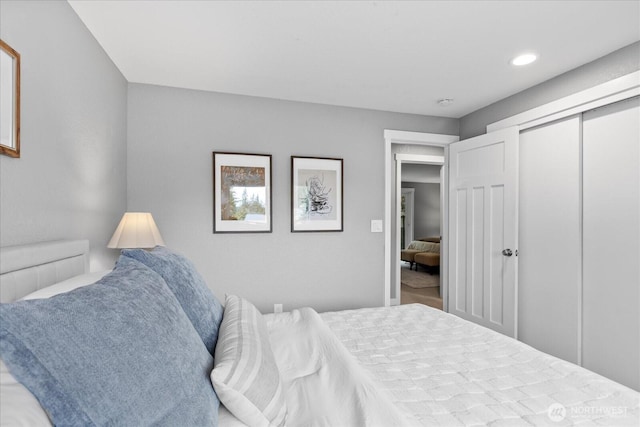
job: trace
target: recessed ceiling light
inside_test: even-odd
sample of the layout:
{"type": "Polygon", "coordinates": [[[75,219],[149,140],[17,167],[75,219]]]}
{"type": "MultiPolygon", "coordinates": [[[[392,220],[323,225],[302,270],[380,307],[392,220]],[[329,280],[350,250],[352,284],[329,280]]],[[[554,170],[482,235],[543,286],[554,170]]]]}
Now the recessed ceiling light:
{"type": "Polygon", "coordinates": [[[533,53],[526,53],[518,56],[514,58],[510,61],[511,64],[515,66],[522,66],[530,64],[533,62],[537,59],[537,55],[533,53]]]}
{"type": "Polygon", "coordinates": [[[455,99],[449,98],[443,98],[438,100],[437,99],[437,104],[438,104],[443,107],[449,106],[449,105],[453,104],[454,100],[455,99]]]}

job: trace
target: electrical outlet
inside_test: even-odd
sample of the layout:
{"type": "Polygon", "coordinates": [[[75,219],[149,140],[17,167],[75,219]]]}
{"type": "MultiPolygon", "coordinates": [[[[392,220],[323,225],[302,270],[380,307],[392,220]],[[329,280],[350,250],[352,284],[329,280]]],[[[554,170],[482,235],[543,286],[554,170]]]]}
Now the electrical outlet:
{"type": "Polygon", "coordinates": [[[274,313],[282,313],[283,311],[283,304],[274,304],[274,313]]]}

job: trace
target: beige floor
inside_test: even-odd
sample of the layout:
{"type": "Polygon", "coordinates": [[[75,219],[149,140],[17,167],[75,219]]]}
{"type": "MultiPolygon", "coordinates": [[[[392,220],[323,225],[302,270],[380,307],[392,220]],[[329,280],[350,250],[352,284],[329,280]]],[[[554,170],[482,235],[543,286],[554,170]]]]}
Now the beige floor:
{"type": "MultiPolygon", "coordinates": [[[[402,283],[401,288],[401,304],[406,304],[417,303],[424,304],[442,310],[443,308],[443,303],[440,292],[440,286],[433,287],[415,288],[402,283]]],[[[417,282],[413,284],[423,284],[433,282],[438,283],[439,279],[437,275],[432,275],[422,271],[414,271],[410,269],[408,263],[402,262],[401,268],[402,281],[411,284],[417,282]]]]}
{"type": "Polygon", "coordinates": [[[417,289],[409,287],[405,285],[401,285],[401,304],[405,304],[418,303],[423,304],[442,310],[443,306],[443,302],[439,292],[440,288],[438,287],[425,288],[417,289]]]}

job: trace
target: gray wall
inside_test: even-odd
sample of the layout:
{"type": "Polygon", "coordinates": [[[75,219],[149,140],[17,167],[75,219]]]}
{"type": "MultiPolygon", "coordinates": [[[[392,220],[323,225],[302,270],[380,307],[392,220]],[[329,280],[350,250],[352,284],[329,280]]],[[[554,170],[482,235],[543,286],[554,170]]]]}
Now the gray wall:
{"type": "MultiPolygon", "coordinates": [[[[402,166],[402,181],[405,182],[430,183],[439,183],[441,180],[440,174],[442,167],[441,165],[415,164],[405,162],[402,166]]],[[[444,155],[443,153],[439,155],[444,155]]]]}
{"type": "Polygon", "coordinates": [[[249,298],[264,312],[272,312],[274,303],[283,303],[285,310],[307,305],[322,311],[382,305],[384,301],[384,233],[370,233],[370,220],[384,218],[384,128],[449,134],[457,132],[457,120],[347,108],[138,84],[129,84],[128,110],[128,210],[143,210],[152,212],[167,245],[191,258],[218,297],[233,293],[249,298]],[[227,151],[273,154],[273,232],[266,234],[212,234],[212,151],[227,151]],[[290,158],[291,154],[344,158],[344,232],[316,233],[290,233],[290,158]]]}
{"type": "Polygon", "coordinates": [[[440,236],[440,210],[441,206],[440,193],[440,183],[426,183],[402,182],[402,188],[411,188],[415,189],[414,198],[414,237],[418,239],[426,237],[433,237],[440,236]]]}
{"type": "Polygon", "coordinates": [[[91,270],[111,269],[118,252],[107,249],[106,245],[126,207],[126,108],[127,86],[126,81],[66,1],[2,1],[0,5],[0,37],[21,54],[21,158],[15,159],[0,155],[0,246],[56,239],[90,238],[91,250],[91,270]]]}
{"type": "Polygon", "coordinates": [[[490,105],[465,116],[460,119],[460,138],[464,139],[486,133],[486,126],[492,123],[564,97],[630,73],[640,69],[640,42],[637,42],[554,78],[490,105]]]}

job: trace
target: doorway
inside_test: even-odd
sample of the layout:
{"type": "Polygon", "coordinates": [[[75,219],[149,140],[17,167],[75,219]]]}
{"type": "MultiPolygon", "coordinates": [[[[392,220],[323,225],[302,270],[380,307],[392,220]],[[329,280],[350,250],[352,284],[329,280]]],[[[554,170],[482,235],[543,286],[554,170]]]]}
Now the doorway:
{"type": "MultiPolygon", "coordinates": [[[[441,182],[442,188],[447,189],[446,159],[448,154],[448,144],[460,140],[454,135],[433,134],[390,130],[385,130],[385,268],[385,306],[400,304],[400,253],[401,249],[400,228],[401,209],[400,205],[401,183],[401,177],[398,173],[402,171],[402,164],[421,163],[429,163],[443,165],[441,182]]],[[[442,296],[446,307],[447,289],[447,283],[446,257],[447,251],[446,239],[441,242],[441,259],[440,263],[442,296]]],[[[441,235],[446,237],[447,221],[446,216],[448,199],[446,190],[441,192],[444,200],[441,204],[444,219],[441,228],[441,235]]]]}
{"type": "MultiPolygon", "coordinates": [[[[443,305],[440,278],[440,274],[434,275],[435,270],[439,270],[439,264],[440,254],[433,257],[433,253],[440,248],[440,241],[442,217],[439,197],[442,192],[441,171],[444,166],[444,149],[440,147],[429,147],[429,151],[440,155],[409,154],[405,152],[395,154],[396,182],[397,187],[396,210],[396,234],[395,243],[398,255],[395,260],[396,264],[396,276],[394,280],[396,287],[396,304],[418,302],[442,309],[443,305]],[[423,249],[432,253],[426,253],[415,254],[415,259],[410,262],[409,269],[403,259],[402,243],[403,239],[402,226],[402,187],[404,183],[413,187],[414,193],[418,192],[421,209],[417,209],[419,221],[413,221],[415,239],[435,239],[439,242],[410,241],[406,244],[413,249],[423,249]],[[428,209],[429,188],[436,186],[436,201],[432,203],[437,209],[428,209]],[[411,270],[411,265],[415,266],[415,271],[411,270]],[[420,255],[425,260],[418,260],[420,255]],[[437,244],[438,249],[433,246],[437,244]]],[[[415,151],[419,148],[424,151],[425,147],[402,147],[402,151],[415,151]]]]}
{"type": "Polygon", "coordinates": [[[401,202],[401,215],[405,218],[401,222],[405,229],[405,233],[401,242],[401,248],[405,249],[414,240],[429,237],[442,237],[441,229],[442,225],[441,216],[441,196],[442,192],[441,183],[441,171],[444,165],[424,163],[411,163],[403,162],[401,176],[402,197],[401,202]]]}
{"type": "Polygon", "coordinates": [[[401,168],[401,184],[402,188],[401,211],[401,225],[406,229],[400,233],[401,241],[400,284],[400,304],[420,303],[442,310],[443,306],[439,267],[442,218],[441,194],[443,193],[441,174],[444,165],[418,162],[403,162],[397,167],[401,168]],[[425,251],[418,254],[414,253],[414,249],[425,251]],[[408,233],[411,228],[412,234],[408,233]]]}

